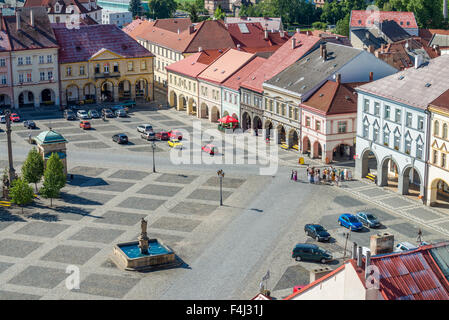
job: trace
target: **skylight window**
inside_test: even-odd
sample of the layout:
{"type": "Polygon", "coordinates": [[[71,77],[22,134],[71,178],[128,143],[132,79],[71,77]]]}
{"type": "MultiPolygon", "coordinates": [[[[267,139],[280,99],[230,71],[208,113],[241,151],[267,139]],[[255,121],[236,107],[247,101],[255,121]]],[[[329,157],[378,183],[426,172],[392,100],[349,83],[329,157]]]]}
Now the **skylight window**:
{"type": "Polygon", "coordinates": [[[239,28],[241,33],[250,33],[246,24],[244,23],[239,23],[238,26],[239,28]]]}
{"type": "Polygon", "coordinates": [[[398,80],[403,80],[404,79],[404,75],[400,75],[398,78],[398,80]]]}
{"type": "Polygon", "coordinates": [[[430,87],[432,85],[430,83],[426,83],[425,86],[426,87],[430,87]]]}

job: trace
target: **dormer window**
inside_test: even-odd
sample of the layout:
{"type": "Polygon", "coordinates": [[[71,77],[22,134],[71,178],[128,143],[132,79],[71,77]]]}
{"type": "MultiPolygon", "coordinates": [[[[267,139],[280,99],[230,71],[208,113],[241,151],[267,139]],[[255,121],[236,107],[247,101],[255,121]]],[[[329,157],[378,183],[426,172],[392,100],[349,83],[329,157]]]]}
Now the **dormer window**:
{"type": "Polygon", "coordinates": [[[56,13],[60,13],[61,11],[61,7],[57,2],[55,5],[55,11],[56,13]]]}

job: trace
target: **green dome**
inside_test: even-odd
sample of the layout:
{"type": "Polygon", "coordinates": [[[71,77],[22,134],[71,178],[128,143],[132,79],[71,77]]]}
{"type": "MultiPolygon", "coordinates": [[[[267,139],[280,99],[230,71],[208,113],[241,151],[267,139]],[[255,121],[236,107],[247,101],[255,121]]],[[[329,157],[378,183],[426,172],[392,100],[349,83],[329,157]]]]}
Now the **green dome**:
{"type": "Polygon", "coordinates": [[[50,131],[45,131],[40,133],[35,139],[37,143],[43,145],[47,144],[60,143],[67,143],[68,141],[60,134],[52,130],[48,130],[50,131]]]}

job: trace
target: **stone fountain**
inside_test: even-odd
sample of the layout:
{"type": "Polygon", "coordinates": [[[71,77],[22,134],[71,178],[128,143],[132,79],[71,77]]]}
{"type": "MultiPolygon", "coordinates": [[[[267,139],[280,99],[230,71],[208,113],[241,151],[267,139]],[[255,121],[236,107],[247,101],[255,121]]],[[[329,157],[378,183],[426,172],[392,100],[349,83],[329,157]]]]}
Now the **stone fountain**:
{"type": "Polygon", "coordinates": [[[141,232],[136,241],[131,242],[121,243],[114,245],[112,259],[115,264],[121,269],[133,271],[144,271],[165,267],[174,267],[180,265],[180,262],[176,261],[175,253],[160,241],[156,239],[150,239],[147,234],[147,221],[142,218],[141,221],[141,232]]]}

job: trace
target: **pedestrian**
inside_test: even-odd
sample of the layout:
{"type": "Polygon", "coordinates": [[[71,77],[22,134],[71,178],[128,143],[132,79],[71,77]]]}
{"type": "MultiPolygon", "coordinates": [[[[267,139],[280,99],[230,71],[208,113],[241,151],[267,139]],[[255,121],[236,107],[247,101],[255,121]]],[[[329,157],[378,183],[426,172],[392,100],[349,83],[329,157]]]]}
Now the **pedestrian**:
{"type": "Polygon", "coordinates": [[[348,181],[351,181],[352,179],[352,175],[351,170],[348,170],[348,181]]]}
{"type": "Polygon", "coordinates": [[[318,184],[320,183],[320,179],[319,170],[318,170],[315,176],[315,183],[318,184]]]}
{"type": "Polygon", "coordinates": [[[339,179],[337,174],[335,177],[335,182],[336,186],[339,186],[339,179]]]}
{"type": "Polygon", "coordinates": [[[422,231],[419,227],[418,232],[417,240],[416,240],[419,245],[421,245],[422,241],[422,231]]]}
{"type": "Polygon", "coordinates": [[[294,172],[294,170],[292,170],[291,173],[291,180],[293,180],[294,172]]]}
{"type": "Polygon", "coordinates": [[[296,183],[297,179],[297,171],[295,171],[294,174],[294,180],[296,183]]]}

